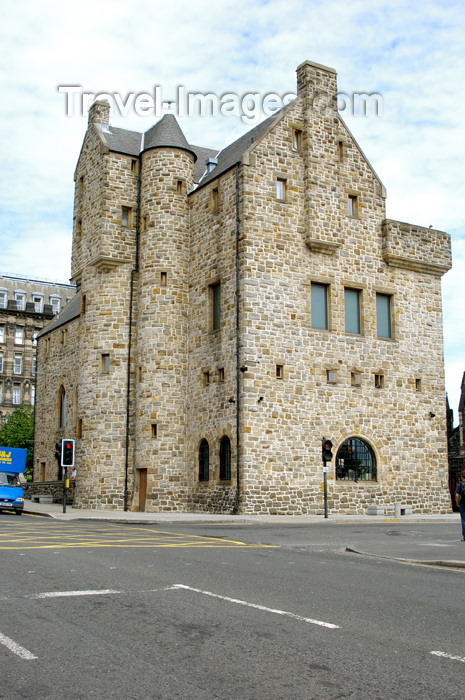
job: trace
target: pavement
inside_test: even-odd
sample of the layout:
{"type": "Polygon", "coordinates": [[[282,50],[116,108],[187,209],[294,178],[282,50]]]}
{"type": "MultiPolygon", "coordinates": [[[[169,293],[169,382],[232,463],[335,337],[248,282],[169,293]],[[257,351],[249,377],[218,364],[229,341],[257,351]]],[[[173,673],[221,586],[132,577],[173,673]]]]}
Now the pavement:
{"type": "Polygon", "coordinates": [[[461,541],[460,515],[456,513],[437,515],[408,515],[397,518],[386,516],[328,515],[327,519],[322,516],[229,515],[225,514],[167,512],[147,513],[108,509],[77,509],[67,505],[65,514],[61,503],[44,504],[25,500],[24,513],[48,517],[62,521],[79,520],[137,524],[187,524],[204,523],[212,525],[224,523],[260,525],[270,525],[289,524],[301,526],[316,524],[328,526],[339,524],[354,525],[365,524],[369,527],[356,531],[348,530],[347,539],[344,544],[347,551],[362,555],[393,559],[419,564],[465,568],[465,542],[461,541]]]}

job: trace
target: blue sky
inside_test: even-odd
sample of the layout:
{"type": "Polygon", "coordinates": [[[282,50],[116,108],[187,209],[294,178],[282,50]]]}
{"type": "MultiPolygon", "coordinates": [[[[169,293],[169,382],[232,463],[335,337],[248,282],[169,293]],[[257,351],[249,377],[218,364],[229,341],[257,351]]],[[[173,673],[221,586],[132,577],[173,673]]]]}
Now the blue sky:
{"type": "MultiPolygon", "coordinates": [[[[0,71],[2,82],[0,173],[0,271],[64,280],[69,278],[73,196],[73,175],[87,121],[86,115],[65,116],[65,96],[57,91],[59,85],[80,85],[88,92],[149,93],[159,84],[165,94],[174,93],[179,84],[191,92],[284,93],[295,92],[295,68],[306,58],[335,68],[341,93],[380,93],[383,99],[383,115],[367,119],[344,113],[343,117],[387,189],[387,217],[448,231],[452,237],[454,267],[443,279],[444,326],[447,388],[452,408],[457,409],[461,378],[465,368],[465,325],[459,316],[465,288],[465,232],[463,206],[465,199],[465,141],[460,91],[465,82],[465,12],[460,1],[342,0],[195,0],[188,0],[78,1],[26,0],[6,6],[2,12],[0,71]]],[[[250,128],[237,117],[187,117],[179,120],[190,142],[221,148],[250,128]]],[[[150,127],[154,120],[130,114],[124,119],[115,115],[112,124],[141,131],[150,127]]]]}

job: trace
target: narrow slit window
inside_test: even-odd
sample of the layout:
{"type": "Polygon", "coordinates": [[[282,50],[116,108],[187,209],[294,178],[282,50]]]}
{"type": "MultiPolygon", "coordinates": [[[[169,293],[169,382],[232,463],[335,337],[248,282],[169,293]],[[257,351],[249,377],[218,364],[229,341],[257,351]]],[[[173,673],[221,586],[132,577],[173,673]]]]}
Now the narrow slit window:
{"type": "Polygon", "coordinates": [[[151,434],[152,438],[157,438],[158,431],[157,427],[158,429],[157,423],[152,423],[151,426],[151,434]]]}
{"type": "Polygon", "coordinates": [[[131,226],[131,208],[123,206],[122,209],[122,213],[121,222],[122,226],[127,227],[131,226]]]}
{"type": "Polygon", "coordinates": [[[380,373],[379,374],[375,374],[374,377],[375,388],[384,388],[384,375],[380,373]]]}
{"type": "Polygon", "coordinates": [[[219,383],[224,383],[225,379],[225,372],[224,368],[219,368],[218,371],[218,379],[219,383]]]}
{"type": "Polygon", "coordinates": [[[167,273],[166,271],[162,271],[160,274],[160,286],[166,286],[167,284],[167,273]]]}
{"type": "Polygon", "coordinates": [[[276,378],[282,380],[284,377],[284,365],[280,364],[277,364],[276,367],[276,378]]]}
{"type": "Polygon", "coordinates": [[[380,338],[392,338],[391,317],[391,296],[384,294],[376,294],[377,329],[377,336],[380,338]]]}
{"type": "Polygon", "coordinates": [[[420,392],[422,388],[422,382],[421,378],[416,378],[415,381],[415,391],[420,392]]]}
{"type": "Polygon", "coordinates": [[[110,355],[108,354],[102,354],[101,358],[102,360],[102,372],[105,373],[109,373],[110,369],[110,355]]]}
{"type": "Polygon", "coordinates": [[[182,194],[183,192],[183,184],[184,186],[183,180],[179,179],[178,178],[176,185],[176,190],[177,194],[182,194]]]}
{"type": "Polygon", "coordinates": [[[210,383],[210,374],[207,370],[206,372],[203,372],[203,382],[204,386],[208,386],[210,383]]]}
{"type": "Polygon", "coordinates": [[[276,181],[276,198],[281,201],[285,201],[286,191],[286,180],[279,177],[276,181]]]}
{"type": "Polygon", "coordinates": [[[131,161],[131,172],[134,173],[136,172],[136,161],[137,160],[133,159],[131,161]]]}
{"type": "Polygon", "coordinates": [[[343,162],[344,158],[344,146],[343,141],[338,141],[338,160],[339,162],[343,162]]]}
{"type": "Polygon", "coordinates": [[[348,215],[353,217],[357,217],[358,215],[358,197],[355,195],[349,195],[348,198],[348,215]]]}
{"type": "Polygon", "coordinates": [[[80,309],[81,313],[85,313],[86,311],[86,296],[84,293],[81,298],[80,309]]]}
{"type": "Polygon", "coordinates": [[[220,329],[221,317],[221,286],[218,282],[218,284],[210,286],[209,290],[210,298],[210,323],[209,323],[211,331],[216,331],[220,329]]]}
{"type": "Polygon", "coordinates": [[[302,150],[302,131],[296,128],[294,128],[292,132],[293,150],[298,151],[302,150]]]}

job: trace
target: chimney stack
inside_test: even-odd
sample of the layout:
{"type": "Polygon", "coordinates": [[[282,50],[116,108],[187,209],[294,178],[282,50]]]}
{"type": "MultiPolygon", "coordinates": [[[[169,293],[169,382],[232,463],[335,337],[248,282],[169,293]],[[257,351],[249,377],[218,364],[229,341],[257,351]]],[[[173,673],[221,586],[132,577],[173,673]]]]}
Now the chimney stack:
{"type": "Polygon", "coordinates": [[[110,106],[107,101],[97,101],[92,104],[89,110],[88,117],[88,125],[95,123],[109,125],[110,106]]]}

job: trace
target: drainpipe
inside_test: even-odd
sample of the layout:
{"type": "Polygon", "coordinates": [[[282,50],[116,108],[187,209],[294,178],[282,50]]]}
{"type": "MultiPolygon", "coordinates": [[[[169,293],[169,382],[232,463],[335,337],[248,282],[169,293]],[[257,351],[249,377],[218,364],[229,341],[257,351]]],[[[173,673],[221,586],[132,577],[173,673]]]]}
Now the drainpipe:
{"type": "Polygon", "coordinates": [[[130,421],[131,363],[132,335],[133,302],[134,294],[134,277],[139,269],[139,247],[140,215],[141,183],[142,159],[142,151],[140,152],[137,188],[136,221],[136,238],[135,267],[131,270],[130,283],[129,317],[128,340],[127,373],[126,415],[125,456],[125,474],[124,497],[124,511],[128,511],[128,482],[129,460],[129,443],[130,421]]]}
{"type": "Polygon", "coordinates": [[[239,282],[239,241],[240,229],[239,206],[239,163],[236,163],[236,248],[235,263],[236,285],[236,488],[235,499],[232,513],[237,515],[239,506],[240,486],[240,325],[239,282]]]}

